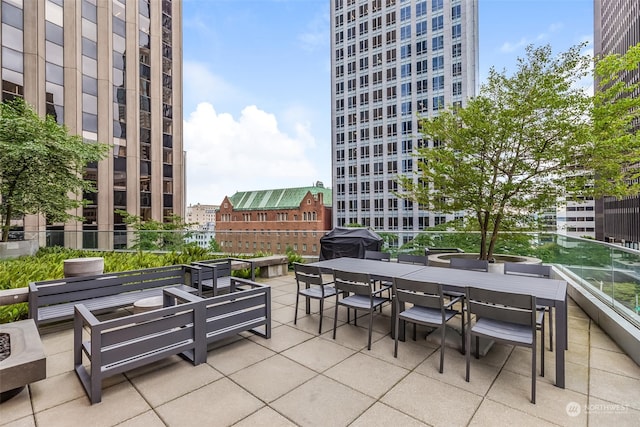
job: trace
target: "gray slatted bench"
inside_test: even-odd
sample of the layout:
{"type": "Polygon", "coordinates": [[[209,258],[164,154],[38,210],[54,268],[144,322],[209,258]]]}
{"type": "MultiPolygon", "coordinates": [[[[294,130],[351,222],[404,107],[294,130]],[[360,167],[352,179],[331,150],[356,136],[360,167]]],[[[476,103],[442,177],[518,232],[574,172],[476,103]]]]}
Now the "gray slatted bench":
{"type": "Polygon", "coordinates": [[[29,283],[29,318],[34,319],[36,325],[71,319],[74,315],[74,306],[80,303],[93,312],[107,311],[132,305],[138,300],[150,297],[161,296],[164,288],[175,287],[191,292],[197,291],[192,285],[197,279],[200,270],[196,267],[185,265],[177,265],[96,275],[35,282],[29,283]]]}
{"type": "Polygon", "coordinates": [[[210,344],[237,333],[247,331],[267,339],[271,338],[271,290],[269,286],[245,279],[232,277],[230,283],[230,293],[208,298],[202,298],[193,294],[188,294],[178,290],[170,290],[164,291],[178,302],[201,302],[205,310],[204,316],[206,321],[205,329],[206,343],[210,344]]]}
{"type": "MultiPolygon", "coordinates": [[[[101,401],[103,379],[162,359],[170,356],[179,354],[198,365],[206,360],[206,345],[202,338],[203,314],[204,310],[198,301],[174,306],[169,306],[144,313],[102,321],[98,320],[84,304],[79,304],[74,307],[74,369],[92,404],[101,401]],[[82,363],[85,357],[90,363],[89,369],[82,363]],[[89,340],[84,339],[87,327],[89,340]]],[[[163,292],[171,292],[173,288],[168,288],[163,292]]]]}
{"type": "Polygon", "coordinates": [[[178,354],[197,365],[206,361],[207,345],[240,332],[249,331],[265,338],[271,338],[271,298],[270,287],[248,280],[232,278],[230,285],[230,293],[209,298],[205,298],[174,288],[168,288],[163,291],[163,308],[110,320],[100,321],[82,304],[75,305],[74,330],[74,369],[92,403],[97,403],[101,401],[103,379],[153,362],[169,356],[178,354]],[[83,363],[85,357],[90,361],[90,370],[83,363]]]}
{"type": "Polygon", "coordinates": [[[230,287],[232,271],[236,270],[249,268],[251,272],[251,281],[255,280],[255,275],[254,271],[255,267],[252,260],[228,257],[226,258],[204,260],[190,263],[191,265],[200,268],[199,279],[195,285],[198,289],[198,295],[202,295],[204,290],[212,289],[213,296],[217,296],[221,292],[227,292],[230,287]]]}

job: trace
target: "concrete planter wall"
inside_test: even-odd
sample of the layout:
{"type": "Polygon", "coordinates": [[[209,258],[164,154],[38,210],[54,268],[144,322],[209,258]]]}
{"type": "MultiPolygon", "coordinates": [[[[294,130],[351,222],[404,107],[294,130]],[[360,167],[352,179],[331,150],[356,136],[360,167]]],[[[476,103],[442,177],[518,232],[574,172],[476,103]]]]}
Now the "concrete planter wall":
{"type": "Polygon", "coordinates": [[[37,251],[39,247],[38,239],[28,239],[26,240],[17,240],[5,242],[0,242],[0,259],[5,259],[16,258],[22,256],[33,256],[37,251]]]}
{"type": "MultiPolygon", "coordinates": [[[[540,259],[532,257],[521,256],[501,254],[494,254],[495,262],[489,264],[489,272],[504,274],[504,262],[514,262],[532,264],[541,264],[542,262],[540,259]]],[[[445,253],[443,254],[437,254],[429,255],[429,265],[432,266],[449,268],[450,259],[455,257],[458,258],[467,258],[478,259],[478,253],[445,253]]]]}

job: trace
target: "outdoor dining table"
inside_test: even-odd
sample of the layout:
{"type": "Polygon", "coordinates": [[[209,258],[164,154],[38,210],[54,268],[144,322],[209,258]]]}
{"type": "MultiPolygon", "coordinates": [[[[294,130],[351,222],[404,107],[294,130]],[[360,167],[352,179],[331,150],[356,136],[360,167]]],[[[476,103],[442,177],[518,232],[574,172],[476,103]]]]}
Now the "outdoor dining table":
{"type": "Polygon", "coordinates": [[[391,280],[396,277],[442,284],[445,290],[464,292],[466,287],[472,286],[478,288],[496,291],[518,293],[535,296],[537,304],[556,308],[555,332],[556,344],[555,350],[556,380],[556,387],[565,388],[565,351],[567,347],[567,329],[568,325],[567,308],[567,282],[562,280],[500,274],[436,267],[429,267],[407,264],[350,258],[338,258],[312,263],[325,271],[336,270],[364,273],[369,273],[374,279],[385,280],[391,280]]]}

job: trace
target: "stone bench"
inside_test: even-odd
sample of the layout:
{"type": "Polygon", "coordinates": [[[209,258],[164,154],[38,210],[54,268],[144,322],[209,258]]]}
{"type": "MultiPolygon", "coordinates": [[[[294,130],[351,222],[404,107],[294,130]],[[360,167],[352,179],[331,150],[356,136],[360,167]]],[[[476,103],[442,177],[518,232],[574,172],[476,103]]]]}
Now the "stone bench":
{"type": "Polygon", "coordinates": [[[269,278],[287,275],[288,271],[288,258],[284,255],[273,255],[264,257],[252,258],[251,260],[255,267],[260,267],[260,277],[265,278],[269,278]]]}

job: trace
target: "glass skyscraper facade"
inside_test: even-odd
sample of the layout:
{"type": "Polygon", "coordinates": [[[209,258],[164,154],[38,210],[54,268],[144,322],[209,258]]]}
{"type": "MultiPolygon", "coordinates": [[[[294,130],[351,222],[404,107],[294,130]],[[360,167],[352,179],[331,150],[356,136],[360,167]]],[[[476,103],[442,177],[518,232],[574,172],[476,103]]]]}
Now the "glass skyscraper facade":
{"type": "Polygon", "coordinates": [[[445,106],[464,105],[467,98],[475,95],[478,84],[478,0],[331,0],[332,130],[332,159],[334,226],[356,223],[382,231],[405,231],[400,238],[406,242],[414,236],[410,233],[451,220],[453,216],[422,210],[418,205],[393,196],[397,189],[396,178],[399,174],[412,175],[416,169],[415,150],[419,147],[434,147],[439,141],[426,141],[419,135],[419,118],[437,115],[445,106]]]}
{"type": "Polygon", "coordinates": [[[112,145],[109,156],[98,163],[87,165],[84,178],[94,181],[98,192],[84,195],[88,204],[73,214],[84,217],[84,221],[65,224],[47,224],[45,219],[36,216],[24,218],[25,231],[64,230],[85,233],[63,233],[64,242],[54,242],[73,247],[97,248],[122,247],[126,245],[126,225],[116,209],[147,219],[162,221],[172,213],[184,217],[184,160],[182,136],[182,0],[0,0],[2,96],[3,100],[18,96],[22,97],[42,115],[51,114],[72,133],[82,135],[87,142],[98,141],[112,145]]]}
{"type": "MultiPolygon", "coordinates": [[[[594,0],[594,53],[598,56],[610,54],[624,54],[630,47],[640,43],[640,3],[636,0],[594,0]]],[[[605,197],[596,202],[596,239],[620,243],[636,249],[640,249],[640,194],[623,198],[605,197]]],[[[624,72],[623,79],[631,84],[637,84],[640,78],[640,69],[624,72]]],[[[636,93],[632,96],[640,96],[636,93]]],[[[635,131],[639,131],[637,125],[635,131]]]]}

